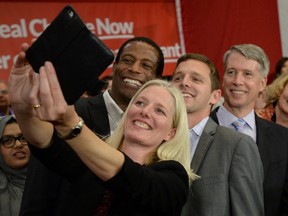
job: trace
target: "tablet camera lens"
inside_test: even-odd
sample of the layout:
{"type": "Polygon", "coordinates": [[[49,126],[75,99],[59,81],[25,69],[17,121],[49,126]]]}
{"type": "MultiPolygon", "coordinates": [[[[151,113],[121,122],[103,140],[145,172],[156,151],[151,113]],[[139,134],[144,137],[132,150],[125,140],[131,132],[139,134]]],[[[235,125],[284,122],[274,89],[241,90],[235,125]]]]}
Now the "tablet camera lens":
{"type": "Polygon", "coordinates": [[[69,10],[68,13],[71,18],[74,16],[74,12],[71,10],[69,10]]]}

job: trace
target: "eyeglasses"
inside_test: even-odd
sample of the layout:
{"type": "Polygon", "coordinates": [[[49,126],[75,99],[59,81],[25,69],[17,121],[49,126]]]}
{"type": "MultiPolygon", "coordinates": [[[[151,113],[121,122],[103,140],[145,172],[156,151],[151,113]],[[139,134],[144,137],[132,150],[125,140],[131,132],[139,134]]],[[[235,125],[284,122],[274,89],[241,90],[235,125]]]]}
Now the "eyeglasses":
{"type": "Polygon", "coordinates": [[[7,148],[13,148],[15,145],[17,139],[22,145],[26,145],[28,144],[27,141],[22,134],[20,135],[16,137],[8,135],[4,136],[3,135],[1,139],[0,140],[0,144],[7,148]]]}
{"type": "Polygon", "coordinates": [[[0,93],[4,95],[8,94],[8,90],[0,90],[0,93]]]}

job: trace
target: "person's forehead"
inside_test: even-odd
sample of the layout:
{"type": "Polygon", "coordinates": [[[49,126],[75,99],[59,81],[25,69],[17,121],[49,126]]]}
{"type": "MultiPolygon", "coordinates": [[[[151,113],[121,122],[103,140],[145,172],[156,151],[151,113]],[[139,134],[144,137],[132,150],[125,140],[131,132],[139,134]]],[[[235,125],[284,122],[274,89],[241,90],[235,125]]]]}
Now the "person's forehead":
{"type": "Polygon", "coordinates": [[[195,72],[195,71],[199,73],[200,75],[204,75],[204,73],[207,73],[208,75],[209,76],[211,72],[209,66],[205,63],[199,60],[195,59],[190,59],[185,61],[184,61],[180,63],[179,64],[176,69],[175,71],[182,71],[183,69],[183,72],[195,72]]]}
{"type": "Polygon", "coordinates": [[[228,68],[230,66],[234,67],[235,66],[243,68],[249,67],[250,68],[259,69],[259,64],[256,60],[248,58],[247,58],[241,54],[236,52],[233,52],[229,57],[227,63],[228,68]]]}
{"type": "Polygon", "coordinates": [[[6,124],[5,129],[4,127],[3,135],[10,135],[15,133],[16,131],[17,133],[21,131],[20,130],[19,125],[15,122],[11,122],[13,123],[6,124]]]}
{"type": "Polygon", "coordinates": [[[129,43],[124,47],[122,54],[122,55],[126,53],[131,51],[135,51],[135,49],[139,49],[141,48],[143,50],[151,51],[155,53],[155,55],[158,55],[157,51],[153,46],[146,42],[140,41],[133,41],[129,43]]]}
{"type": "Polygon", "coordinates": [[[158,102],[156,103],[163,104],[171,104],[173,98],[170,92],[165,88],[161,86],[153,85],[151,85],[142,90],[142,92],[137,96],[140,97],[145,97],[154,101],[154,100],[158,102]],[[163,96],[165,96],[165,100],[163,100],[163,96]]]}

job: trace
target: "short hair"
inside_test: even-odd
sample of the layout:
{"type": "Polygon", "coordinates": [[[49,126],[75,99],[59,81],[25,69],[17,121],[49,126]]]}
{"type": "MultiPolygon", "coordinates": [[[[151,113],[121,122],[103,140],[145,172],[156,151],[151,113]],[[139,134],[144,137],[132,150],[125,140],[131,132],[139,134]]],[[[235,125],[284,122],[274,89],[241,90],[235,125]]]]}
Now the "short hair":
{"type": "Polygon", "coordinates": [[[164,56],[162,51],[160,47],[152,40],[146,37],[134,37],[124,42],[119,49],[116,56],[115,61],[117,63],[118,63],[125,47],[126,47],[126,45],[130,43],[139,41],[144,42],[150,45],[155,48],[158,54],[158,58],[156,71],[156,77],[160,78],[162,75],[164,67],[164,56]]]}
{"type": "Polygon", "coordinates": [[[278,101],[279,98],[283,92],[284,89],[288,83],[288,73],[285,73],[276,78],[269,86],[268,85],[266,91],[267,99],[267,103],[269,104],[273,104],[273,103],[278,101]]]}
{"type": "Polygon", "coordinates": [[[225,52],[224,57],[224,69],[226,70],[228,62],[227,62],[230,55],[234,52],[236,52],[242,55],[247,59],[252,60],[254,60],[259,63],[260,68],[260,74],[263,78],[264,77],[268,76],[269,72],[270,62],[268,57],[262,48],[256,45],[252,44],[242,44],[238,45],[231,46],[229,50],[225,52]]]}
{"type": "Polygon", "coordinates": [[[183,165],[187,172],[190,178],[190,180],[194,178],[192,173],[190,169],[190,145],[188,123],[186,108],[183,96],[181,92],[169,82],[158,79],[147,81],[139,90],[138,90],[131,100],[127,109],[119,123],[116,129],[110,137],[105,141],[118,150],[124,138],[124,125],[128,110],[140,93],[145,89],[150,86],[160,86],[168,90],[172,97],[175,108],[173,114],[173,127],[177,129],[175,135],[170,141],[164,141],[158,148],[155,154],[148,159],[148,164],[162,160],[174,160],[179,162],[183,165]]]}
{"type": "Polygon", "coordinates": [[[275,78],[276,78],[281,75],[281,70],[284,65],[286,62],[287,60],[288,62],[288,57],[283,57],[281,58],[280,58],[276,64],[275,69],[275,78]]]}
{"type": "Polygon", "coordinates": [[[188,53],[183,55],[177,60],[176,67],[181,63],[185,61],[193,59],[194,60],[200,61],[204,63],[209,67],[210,71],[211,88],[211,92],[212,92],[221,88],[220,79],[219,73],[214,63],[206,56],[201,54],[192,53],[188,53]]]}

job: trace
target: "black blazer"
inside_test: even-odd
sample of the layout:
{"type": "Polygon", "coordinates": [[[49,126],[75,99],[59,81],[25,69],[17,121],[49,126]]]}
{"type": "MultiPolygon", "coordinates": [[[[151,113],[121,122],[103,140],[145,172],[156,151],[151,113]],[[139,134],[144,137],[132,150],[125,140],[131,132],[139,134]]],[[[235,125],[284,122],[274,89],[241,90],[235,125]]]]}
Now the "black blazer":
{"type": "Polygon", "coordinates": [[[152,215],[163,216],[178,216],[187,199],[189,189],[188,178],[187,174],[183,166],[179,162],[173,161],[163,161],[147,166],[143,166],[132,161],[129,157],[125,156],[125,162],[118,174],[112,178],[105,182],[100,179],[85,166],[80,159],[75,158],[75,154],[64,141],[55,136],[54,137],[55,142],[47,149],[40,149],[30,146],[32,153],[48,167],[66,178],[70,181],[71,185],[68,195],[63,203],[60,216],[72,216],[76,215],[87,216],[93,215],[96,208],[102,200],[104,192],[107,189],[114,194],[110,210],[108,215],[118,216],[148,216],[152,215]]]}
{"type": "Polygon", "coordinates": [[[82,117],[87,127],[88,127],[96,133],[101,136],[106,136],[110,134],[110,128],[107,109],[104,101],[103,94],[102,92],[101,94],[94,97],[88,98],[82,98],[77,101],[75,105],[75,109],[78,114],[78,115],[82,117]]]}
{"type": "MultiPolygon", "coordinates": [[[[34,216],[42,216],[49,215],[54,216],[61,215],[61,212],[65,205],[67,197],[71,196],[70,186],[70,182],[48,169],[32,155],[30,161],[29,161],[27,177],[24,190],[20,212],[19,216],[25,215],[34,216]]],[[[110,129],[107,111],[102,93],[94,97],[85,99],[81,98],[76,102],[75,107],[77,112],[84,120],[86,125],[97,134],[104,136],[109,135],[110,129]]],[[[78,191],[84,194],[88,191],[85,191],[86,185],[77,184],[73,186],[74,193],[78,191]]],[[[80,203],[71,203],[71,205],[77,205],[82,202],[88,202],[89,198],[87,197],[83,200],[76,200],[80,203]]],[[[70,148],[71,154],[78,161],[78,157],[70,147],[67,145],[68,150],[70,148]]],[[[84,178],[92,178],[89,175],[84,178]]],[[[90,188],[86,189],[90,191],[90,188]]],[[[79,215],[83,215],[80,212],[79,215]]]]}
{"type": "MultiPolygon", "coordinates": [[[[264,202],[265,216],[273,216],[288,215],[288,129],[280,125],[266,120],[259,117],[255,113],[255,120],[257,129],[257,133],[256,142],[257,143],[264,170],[264,202]]],[[[218,109],[215,109],[211,114],[212,119],[219,124],[219,122],[216,113],[218,109]]]]}

